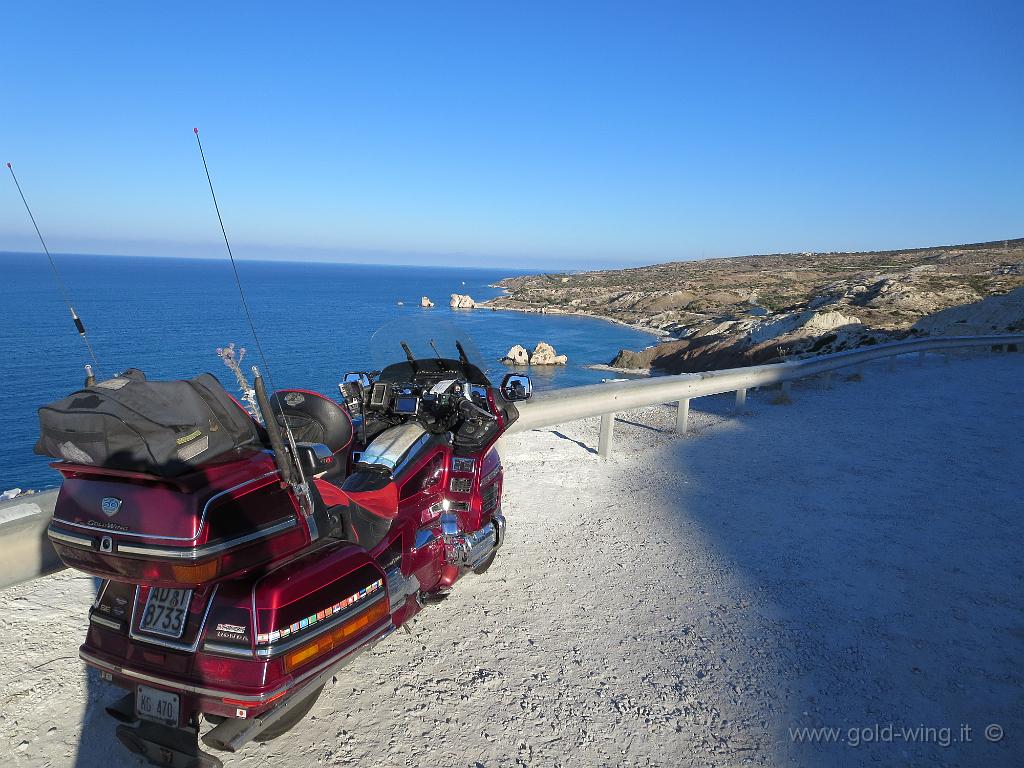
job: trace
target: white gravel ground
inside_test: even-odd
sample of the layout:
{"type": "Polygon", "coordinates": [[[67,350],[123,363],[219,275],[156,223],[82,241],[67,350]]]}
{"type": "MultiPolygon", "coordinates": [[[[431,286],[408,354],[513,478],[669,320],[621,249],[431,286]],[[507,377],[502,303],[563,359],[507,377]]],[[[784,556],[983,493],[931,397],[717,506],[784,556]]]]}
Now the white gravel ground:
{"type": "MultiPolygon", "coordinates": [[[[597,423],[583,422],[517,436],[506,445],[508,544],[488,574],[465,580],[449,600],[420,614],[409,634],[399,632],[330,685],[308,719],[281,740],[223,757],[228,766],[352,765],[371,766],[970,765],[1019,765],[1024,757],[1024,569],[1021,549],[1024,355],[987,355],[942,363],[942,358],[867,366],[864,380],[807,381],[793,387],[793,404],[771,404],[776,392],[752,392],[745,413],[734,419],[727,397],[695,400],[689,436],[672,435],[673,409],[661,406],[621,415],[613,460],[601,463],[593,453],[597,423]],[[836,743],[800,744],[796,728],[836,727],[836,743]],[[1001,726],[1001,740],[988,741],[985,728],[1001,726]]],[[[137,762],[117,744],[102,708],[117,692],[83,670],[77,657],[92,580],[67,572],[0,593],[0,765],[97,768],[137,762]]]]}

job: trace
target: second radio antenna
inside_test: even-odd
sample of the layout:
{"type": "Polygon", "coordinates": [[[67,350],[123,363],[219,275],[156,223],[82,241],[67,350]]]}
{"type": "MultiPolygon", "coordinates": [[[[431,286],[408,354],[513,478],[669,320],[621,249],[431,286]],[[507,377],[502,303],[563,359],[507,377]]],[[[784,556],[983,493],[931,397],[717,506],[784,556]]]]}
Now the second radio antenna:
{"type": "Polygon", "coordinates": [[[11,163],[7,161],[6,166],[10,172],[43,249],[46,254],[59,289],[72,317],[78,333],[83,340],[94,365],[99,369],[99,365],[91,344],[87,336],[84,324],[76,312],[72,304],[69,292],[56,267],[55,263],[43,237],[15,173],[11,163]]]}
{"type": "Polygon", "coordinates": [[[258,335],[253,320],[242,286],[230,243],[219,207],[212,180],[199,134],[198,128],[194,128],[195,135],[218,219],[240,296],[243,308],[265,370],[270,381],[272,390],[274,386],[272,375],[258,335]]]}

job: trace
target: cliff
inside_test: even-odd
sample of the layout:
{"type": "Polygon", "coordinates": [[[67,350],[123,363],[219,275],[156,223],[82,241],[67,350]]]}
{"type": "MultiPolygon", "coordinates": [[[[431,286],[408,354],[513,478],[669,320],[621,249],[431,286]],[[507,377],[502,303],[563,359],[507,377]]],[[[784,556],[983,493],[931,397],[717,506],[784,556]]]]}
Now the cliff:
{"type": "MultiPolygon", "coordinates": [[[[1024,288],[1024,238],[984,243],[892,251],[777,254],[670,263],[629,269],[510,277],[497,283],[508,293],[486,303],[492,307],[533,311],[582,313],[662,332],[667,343],[637,352],[623,351],[610,364],[626,368],[654,368],[668,372],[694,371],[761,363],[792,355],[835,351],[918,333],[935,332],[923,318],[1024,288]]],[[[986,332],[1013,330],[1024,325],[1024,316],[1011,307],[1010,314],[986,332]]]]}

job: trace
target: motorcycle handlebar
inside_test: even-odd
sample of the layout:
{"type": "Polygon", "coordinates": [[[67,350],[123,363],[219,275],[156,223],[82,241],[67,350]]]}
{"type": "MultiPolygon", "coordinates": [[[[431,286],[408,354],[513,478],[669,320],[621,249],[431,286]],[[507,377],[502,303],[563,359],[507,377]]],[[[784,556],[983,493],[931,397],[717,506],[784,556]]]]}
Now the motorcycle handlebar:
{"type": "Polygon", "coordinates": [[[459,413],[463,418],[472,419],[477,419],[484,418],[490,421],[496,421],[496,416],[488,411],[476,405],[468,400],[461,400],[459,406],[459,413]]]}

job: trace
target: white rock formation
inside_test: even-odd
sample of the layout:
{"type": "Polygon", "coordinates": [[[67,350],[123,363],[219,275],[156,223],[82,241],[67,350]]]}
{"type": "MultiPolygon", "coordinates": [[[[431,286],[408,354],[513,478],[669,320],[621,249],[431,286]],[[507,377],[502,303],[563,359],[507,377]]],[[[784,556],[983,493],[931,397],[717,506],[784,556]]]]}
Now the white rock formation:
{"type": "Polygon", "coordinates": [[[567,355],[557,355],[554,348],[549,344],[545,342],[539,342],[535,348],[529,360],[530,365],[567,365],[567,355]]]}
{"type": "Polygon", "coordinates": [[[501,362],[508,365],[519,366],[527,366],[529,363],[529,353],[522,345],[513,345],[501,362]]]}
{"type": "Polygon", "coordinates": [[[753,343],[760,343],[773,338],[795,334],[808,337],[819,336],[845,326],[860,325],[860,320],[855,317],[846,316],[837,311],[819,312],[809,310],[798,313],[789,313],[759,324],[750,330],[750,338],[753,343]]]}
{"type": "Polygon", "coordinates": [[[421,302],[420,306],[424,308],[429,308],[435,306],[433,302],[426,296],[421,297],[421,302]]]}
{"type": "Polygon", "coordinates": [[[452,293],[450,299],[450,307],[455,308],[476,308],[476,303],[469,295],[457,294],[452,293]]]}

